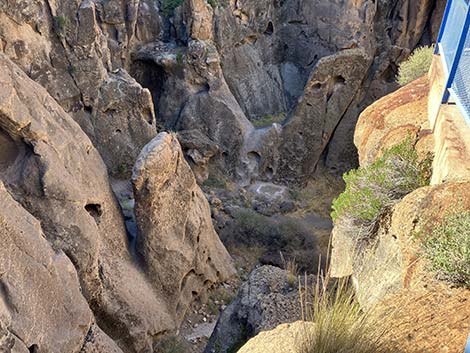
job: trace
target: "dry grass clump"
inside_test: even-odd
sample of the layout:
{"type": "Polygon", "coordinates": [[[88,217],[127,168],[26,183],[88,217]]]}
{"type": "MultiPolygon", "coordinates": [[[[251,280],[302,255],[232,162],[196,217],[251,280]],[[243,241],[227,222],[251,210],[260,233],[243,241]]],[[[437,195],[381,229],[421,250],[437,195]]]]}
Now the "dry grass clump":
{"type": "Polygon", "coordinates": [[[318,275],[312,290],[309,294],[307,283],[301,295],[303,321],[310,321],[314,323],[314,329],[305,329],[296,349],[296,353],[391,353],[382,339],[387,330],[388,326],[372,309],[366,310],[360,307],[349,279],[344,278],[332,281],[328,273],[326,276],[318,275]]]}
{"type": "Polygon", "coordinates": [[[299,276],[299,268],[295,259],[296,258],[286,260],[281,251],[280,255],[284,266],[284,270],[286,270],[287,274],[287,280],[288,284],[292,287],[297,284],[297,283],[299,276]]]}

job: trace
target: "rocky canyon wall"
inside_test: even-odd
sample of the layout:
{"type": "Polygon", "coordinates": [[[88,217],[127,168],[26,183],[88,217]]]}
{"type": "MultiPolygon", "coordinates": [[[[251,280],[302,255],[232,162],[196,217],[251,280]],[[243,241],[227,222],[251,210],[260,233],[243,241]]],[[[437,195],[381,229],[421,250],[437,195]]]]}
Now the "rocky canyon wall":
{"type": "MultiPolygon", "coordinates": [[[[430,42],[435,36],[444,4],[443,0],[348,1],[320,1],[280,0],[246,1],[224,0],[207,3],[203,0],[184,1],[180,7],[168,9],[164,0],[58,1],[23,0],[19,2],[7,1],[0,4],[0,34],[2,51],[35,81],[41,84],[80,125],[98,149],[112,175],[127,177],[140,150],[156,133],[156,127],[181,131],[200,131],[217,149],[217,153],[204,159],[189,155],[188,160],[203,169],[210,165],[224,170],[245,183],[257,178],[287,181],[307,180],[320,162],[341,173],[356,163],[352,133],[359,112],[368,104],[395,87],[394,78],[398,64],[417,44],[430,42]],[[281,125],[256,130],[250,122],[265,117],[277,117],[281,125]]],[[[206,144],[194,145],[190,149],[204,155],[206,144]]]]}

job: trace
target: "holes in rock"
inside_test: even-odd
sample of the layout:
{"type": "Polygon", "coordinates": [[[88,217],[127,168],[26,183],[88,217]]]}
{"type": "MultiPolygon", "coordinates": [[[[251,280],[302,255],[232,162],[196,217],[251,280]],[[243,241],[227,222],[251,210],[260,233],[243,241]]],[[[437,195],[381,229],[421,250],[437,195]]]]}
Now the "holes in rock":
{"type": "Polygon", "coordinates": [[[272,179],[274,174],[274,172],[273,168],[269,167],[267,167],[265,171],[265,174],[268,179],[272,179]]]}
{"type": "Polygon", "coordinates": [[[247,154],[247,168],[251,175],[257,175],[259,171],[259,166],[261,159],[261,155],[256,152],[252,151],[248,153],[247,154]]]}
{"type": "Polygon", "coordinates": [[[151,111],[150,110],[147,114],[147,123],[150,125],[152,125],[154,121],[154,119],[153,115],[151,111]]]}
{"type": "Polygon", "coordinates": [[[339,75],[333,78],[333,82],[335,86],[338,85],[345,85],[346,80],[345,79],[343,76],[339,75]]]}
{"type": "Polygon", "coordinates": [[[197,297],[198,295],[199,294],[195,291],[193,291],[191,292],[193,297],[197,297]]]}
{"type": "Polygon", "coordinates": [[[29,352],[32,353],[38,353],[39,351],[38,346],[35,344],[34,344],[28,348],[29,352]]]}
{"type": "Polygon", "coordinates": [[[99,224],[100,218],[102,215],[102,210],[101,205],[92,203],[85,205],[85,210],[92,216],[97,224],[99,224]]]}
{"type": "Polygon", "coordinates": [[[336,76],[335,76],[329,80],[328,85],[327,101],[329,101],[333,95],[337,92],[337,90],[345,86],[346,81],[344,77],[340,75],[336,76]]]}
{"type": "Polygon", "coordinates": [[[123,132],[119,129],[116,129],[115,132],[120,134],[121,133],[123,132]]]}
{"type": "Polygon", "coordinates": [[[90,114],[92,114],[93,108],[90,106],[84,106],[84,111],[90,114]]]}
{"type": "Polygon", "coordinates": [[[312,90],[317,91],[321,89],[322,85],[321,83],[316,83],[312,86],[312,90]]]}
{"type": "Polygon", "coordinates": [[[272,35],[274,31],[274,27],[272,22],[270,21],[268,24],[268,25],[264,33],[267,35],[272,35]]]}
{"type": "Polygon", "coordinates": [[[20,149],[17,143],[4,131],[0,128],[0,171],[6,170],[9,167],[14,164],[16,159],[20,153],[20,149]]]}

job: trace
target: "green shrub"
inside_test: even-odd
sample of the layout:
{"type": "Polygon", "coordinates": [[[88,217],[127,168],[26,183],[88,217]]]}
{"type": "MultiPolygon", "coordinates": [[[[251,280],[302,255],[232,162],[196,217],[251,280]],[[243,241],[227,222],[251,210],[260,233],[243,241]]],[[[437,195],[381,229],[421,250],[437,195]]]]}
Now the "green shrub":
{"type": "Polygon", "coordinates": [[[180,50],[178,53],[177,51],[176,58],[177,64],[180,66],[182,66],[184,62],[184,55],[180,50]]]}
{"type": "Polygon", "coordinates": [[[226,189],[227,187],[227,181],[225,178],[221,177],[210,176],[210,177],[203,182],[203,186],[209,187],[211,188],[226,189]]]}
{"type": "Polygon", "coordinates": [[[252,122],[255,127],[259,128],[269,126],[273,124],[274,123],[280,123],[285,120],[286,114],[284,113],[280,113],[276,115],[266,115],[262,117],[254,119],[252,122]]]}
{"type": "Polygon", "coordinates": [[[54,16],[53,19],[53,28],[56,34],[60,37],[64,36],[65,32],[66,19],[62,16],[54,16]]]}
{"type": "Polygon", "coordinates": [[[160,353],[184,353],[188,352],[190,348],[188,344],[184,340],[184,339],[178,336],[168,336],[159,341],[155,346],[153,351],[160,353]]]}
{"type": "Polygon", "coordinates": [[[424,257],[428,260],[430,270],[436,272],[439,278],[464,287],[470,288],[470,210],[465,212],[457,213],[446,217],[442,224],[434,228],[429,236],[423,238],[424,257]]]}
{"type": "Polygon", "coordinates": [[[400,64],[397,77],[397,81],[400,86],[403,86],[413,81],[426,74],[429,70],[432,62],[434,50],[433,46],[429,47],[426,46],[415,49],[409,58],[400,64]]]}
{"type": "Polygon", "coordinates": [[[314,235],[310,229],[301,222],[295,219],[284,217],[268,217],[260,214],[250,209],[239,209],[232,212],[233,220],[230,226],[221,235],[224,242],[230,246],[236,243],[236,246],[243,245],[250,247],[260,247],[264,249],[267,254],[275,255],[276,259],[281,253],[285,256],[284,262],[294,261],[298,266],[299,271],[313,272],[316,270],[317,260],[314,254],[317,249],[314,235]]]}
{"type": "Polygon", "coordinates": [[[179,6],[185,1],[183,0],[163,0],[163,5],[162,7],[163,13],[165,16],[169,16],[173,15],[175,9],[179,6]]]}
{"type": "Polygon", "coordinates": [[[346,173],[343,177],[346,184],[345,191],[333,201],[333,207],[332,217],[335,222],[335,226],[344,226],[345,230],[352,233],[357,232],[354,236],[366,239],[370,234],[370,230],[384,210],[412,191],[429,183],[432,159],[430,157],[420,160],[414,148],[411,138],[407,138],[405,141],[387,150],[372,164],[346,173]]]}
{"type": "Polygon", "coordinates": [[[207,0],[208,4],[213,8],[222,7],[224,8],[228,6],[229,5],[229,1],[227,0],[207,0]]]}

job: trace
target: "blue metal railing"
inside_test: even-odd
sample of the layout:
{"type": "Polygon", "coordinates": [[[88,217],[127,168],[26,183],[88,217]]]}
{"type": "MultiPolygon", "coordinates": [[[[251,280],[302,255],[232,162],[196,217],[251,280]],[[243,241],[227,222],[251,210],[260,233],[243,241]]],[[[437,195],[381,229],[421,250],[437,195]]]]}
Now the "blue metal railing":
{"type": "Polygon", "coordinates": [[[451,98],[459,108],[467,122],[470,124],[470,0],[448,0],[438,38],[436,48],[436,54],[440,54],[446,75],[446,84],[442,99],[442,104],[448,104],[451,98]]]}

